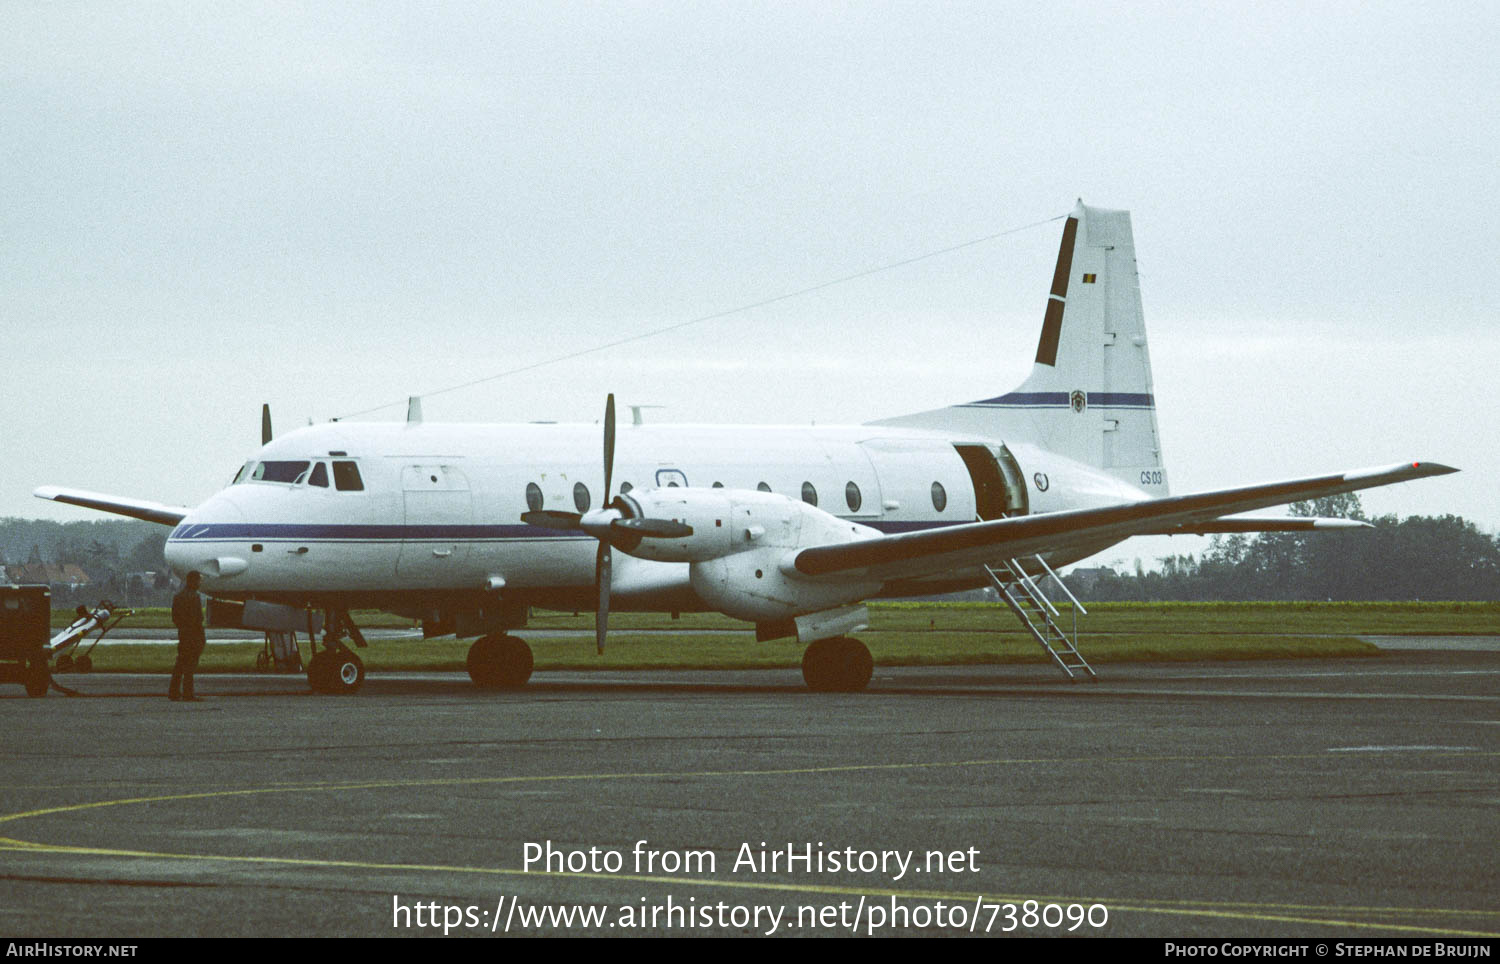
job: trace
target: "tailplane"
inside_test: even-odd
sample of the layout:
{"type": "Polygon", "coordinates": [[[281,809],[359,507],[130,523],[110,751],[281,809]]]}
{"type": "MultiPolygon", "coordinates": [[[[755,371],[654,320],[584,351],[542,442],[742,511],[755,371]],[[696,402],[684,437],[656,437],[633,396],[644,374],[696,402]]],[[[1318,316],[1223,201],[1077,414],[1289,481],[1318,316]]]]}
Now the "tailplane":
{"type": "Polygon", "coordinates": [[[1105,471],[1135,486],[1150,477],[1152,493],[1165,494],[1167,489],[1156,420],[1149,359],[1129,212],[1090,207],[1079,202],[1067,217],[1031,376],[1013,390],[993,398],[873,423],[948,430],[1009,442],[1028,442],[1105,471]]]}

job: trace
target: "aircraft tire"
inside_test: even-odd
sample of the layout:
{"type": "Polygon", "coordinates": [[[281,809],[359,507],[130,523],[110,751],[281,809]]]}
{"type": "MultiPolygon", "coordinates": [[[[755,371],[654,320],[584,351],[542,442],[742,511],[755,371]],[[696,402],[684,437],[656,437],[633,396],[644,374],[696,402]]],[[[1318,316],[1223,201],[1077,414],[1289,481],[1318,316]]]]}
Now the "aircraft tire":
{"type": "Polygon", "coordinates": [[[477,640],[471,646],[466,659],[466,665],[471,679],[478,688],[487,690],[518,689],[526,684],[534,668],[534,657],[529,645],[519,638],[507,635],[488,635],[477,640]]]}
{"type": "Polygon", "coordinates": [[[28,696],[36,698],[44,697],[47,693],[51,683],[51,675],[50,670],[46,662],[37,660],[28,664],[24,681],[25,690],[28,696]]]}
{"type": "Polygon", "coordinates": [[[815,641],[805,651],[802,663],[804,679],[809,689],[815,692],[857,692],[865,689],[873,673],[873,660],[866,646],[851,636],[815,641]]]}
{"type": "Polygon", "coordinates": [[[361,688],[365,678],[365,670],[362,662],[354,652],[340,647],[327,662],[327,667],[324,671],[325,688],[324,692],[337,695],[353,694],[361,688]]]}
{"type": "Polygon", "coordinates": [[[91,673],[92,665],[91,657],[86,654],[74,661],[74,671],[81,673],[91,673]]]}

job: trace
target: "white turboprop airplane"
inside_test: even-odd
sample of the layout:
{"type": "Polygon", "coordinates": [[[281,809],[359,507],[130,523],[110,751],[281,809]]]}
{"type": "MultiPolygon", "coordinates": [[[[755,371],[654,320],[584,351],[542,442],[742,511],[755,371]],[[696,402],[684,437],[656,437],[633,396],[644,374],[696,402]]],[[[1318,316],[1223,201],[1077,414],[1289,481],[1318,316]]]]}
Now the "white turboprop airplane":
{"type": "Polygon", "coordinates": [[[174,572],[201,571],[204,591],[220,599],[245,600],[244,625],[283,629],[324,609],[331,628],[307,669],[315,691],[353,691],[364,679],[362,663],[341,641],[346,632],[363,645],[347,611],[372,607],[421,619],[428,635],[479,636],[467,656],[470,675],[482,688],[520,687],[532,673],[532,651],[509,631],[524,627],[528,608],[594,609],[601,653],[608,610],[719,612],[754,623],[759,640],[793,636],[806,645],[803,674],[813,690],[862,690],[872,674],[869,650],[847,634],[866,627],[865,599],[996,585],[1023,619],[1030,599],[1043,613],[1026,624],[1069,675],[1088,666],[1069,641],[1051,633],[1035,578],[1136,535],[1336,528],[1360,524],[1342,520],[1242,515],[1251,510],[1456,471],[1444,465],[1418,462],[1171,497],[1159,442],[1129,213],[1080,204],[1066,220],[1032,374],[1019,388],[992,398],[851,427],[725,427],[635,424],[615,431],[613,395],[606,408],[601,472],[598,427],[587,425],[426,424],[415,399],[406,423],[326,423],[269,439],[226,488],[194,509],[46,486],[36,496],[174,526],[164,552],[174,572]]]}

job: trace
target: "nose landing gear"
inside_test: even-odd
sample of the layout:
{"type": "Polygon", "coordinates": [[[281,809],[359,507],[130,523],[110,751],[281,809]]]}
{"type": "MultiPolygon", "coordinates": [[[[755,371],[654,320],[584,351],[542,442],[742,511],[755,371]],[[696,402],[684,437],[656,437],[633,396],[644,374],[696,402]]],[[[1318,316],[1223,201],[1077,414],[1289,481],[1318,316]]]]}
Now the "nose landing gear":
{"type": "Polygon", "coordinates": [[[314,692],[329,694],[351,694],[359,690],[365,680],[365,670],[362,660],[342,643],[346,632],[362,648],[365,644],[363,637],[347,612],[330,610],[325,625],[327,629],[323,642],[324,649],[313,654],[307,665],[307,676],[310,687],[314,692]]]}
{"type": "Polygon", "coordinates": [[[353,651],[339,645],[334,648],[316,653],[307,664],[308,683],[314,692],[330,694],[352,694],[362,686],[365,676],[364,664],[353,651]]]}

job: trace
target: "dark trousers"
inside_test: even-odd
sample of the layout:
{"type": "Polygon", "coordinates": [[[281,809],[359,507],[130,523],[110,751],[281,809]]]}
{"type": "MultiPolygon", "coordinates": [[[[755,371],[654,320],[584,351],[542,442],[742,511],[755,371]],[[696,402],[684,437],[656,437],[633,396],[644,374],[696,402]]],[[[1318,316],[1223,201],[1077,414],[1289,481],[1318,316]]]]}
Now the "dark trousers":
{"type": "Polygon", "coordinates": [[[191,698],[194,694],[193,676],[207,640],[179,637],[177,655],[169,685],[169,696],[191,698]]]}

